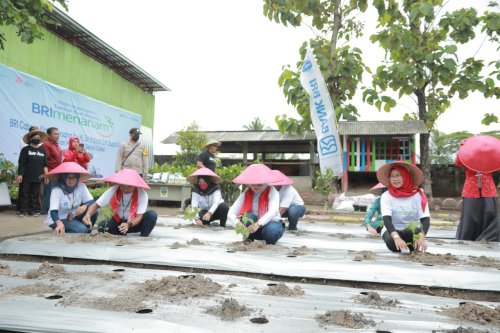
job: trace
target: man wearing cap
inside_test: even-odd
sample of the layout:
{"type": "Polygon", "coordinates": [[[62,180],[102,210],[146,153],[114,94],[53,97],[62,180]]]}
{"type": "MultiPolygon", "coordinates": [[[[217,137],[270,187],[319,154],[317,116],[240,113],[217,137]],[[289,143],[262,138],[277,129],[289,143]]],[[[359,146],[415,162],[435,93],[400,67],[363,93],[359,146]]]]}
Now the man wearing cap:
{"type": "Polygon", "coordinates": [[[206,150],[201,153],[200,154],[198,158],[197,164],[197,168],[207,168],[215,172],[216,164],[216,158],[215,153],[222,143],[216,140],[211,140],[205,145],[206,149],[206,150]]]}
{"type": "Polygon", "coordinates": [[[273,174],[275,174],[280,180],[276,182],[269,184],[274,186],[279,192],[280,203],[279,204],[279,210],[281,217],[287,217],[289,222],[288,230],[297,230],[297,225],[300,218],[303,217],[306,211],[303,200],[300,196],[298,192],[292,185],[293,181],[285,175],[279,170],[272,170],[273,174]]]}
{"type": "Polygon", "coordinates": [[[148,200],[148,194],[144,189],[150,188],[135,170],[129,169],[124,169],[103,180],[116,184],[100,196],[97,201],[89,207],[82,221],[87,224],[91,223],[91,216],[98,208],[103,207],[110,206],[113,214],[111,218],[105,221],[99,223],[98,228],[99,232],[107,232],[118,235],[125,235],[131,232],[140,232],[141,236],[145,237],[149,236],[156,224],[157,218],[157,213],[152,210],[147,210],[148,200]]]}
{"type": "MultiPolygon", "coordinates": [[[[48,136],[48,140],[46,140],[42,146],[46,153],[47,157],[47,163],[49,172],[59,166],[62,162],[62,150],[58,143],[59,137],[59,130],[54,127],[49,127],[46,132],[48,136]]],[[[50,181],[44,186],[41,214],[44,215],[48,214],[49,207],[50,203],[50,196],[51,190],[55,183],[50,181]]]]}
{"type": "Polygon", "coordinates": [[[140,134],[142,134],[138,128],[132,128],[129,132],[130,137],[129,141],[123,142],[120,146],[116,163],[116,172],[126,168],[135,170],[145,181],[147,179],[148,169],[148,151],[143,142],[139,142],[140,134]]]}

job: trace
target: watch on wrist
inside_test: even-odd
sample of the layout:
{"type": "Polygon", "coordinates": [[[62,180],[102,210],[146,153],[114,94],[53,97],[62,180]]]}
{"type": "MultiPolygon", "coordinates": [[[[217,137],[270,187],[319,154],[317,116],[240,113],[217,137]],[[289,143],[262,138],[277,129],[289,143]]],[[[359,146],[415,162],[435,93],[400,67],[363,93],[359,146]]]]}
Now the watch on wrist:
{"type": "Polygon", "coordinates": [[[401,237],[397,234],[391,237],[395,240],[401,237]]]}

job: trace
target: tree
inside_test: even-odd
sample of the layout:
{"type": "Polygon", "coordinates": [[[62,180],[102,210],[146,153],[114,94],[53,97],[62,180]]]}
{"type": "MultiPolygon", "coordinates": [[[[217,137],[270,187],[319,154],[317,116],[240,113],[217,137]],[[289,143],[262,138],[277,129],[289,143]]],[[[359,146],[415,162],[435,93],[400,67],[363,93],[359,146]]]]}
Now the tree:
{"type": "Polygon", "coordinates": [[[205,133],[200,132],[200,128],[197,122],[193,122],[184,130],[180,130],[176,144],[179,145],[181,150],[175,156],[173,164],[177,166],[186,165],[195,165],[199,155],[202,152],[207,141],[207,137],[205,133]]]}
{"type": "MultiPolygon", "coordinates": [[[[17,34],[21,39],[21,41],[29,44],[33,43],[35,39],[43,39],[43,26],[47,24],[54,24],[55,22],[47,17],[46,13],[53,10],[53,3],[56,2],[60,4],[64,9],[68,9],[66,2],[67,0],[4,0],[0,2],[0,26],[14,25],[17,29],[17,34]]],[[[0,49],[4,51],[6,39],[4,33],[0,32],[0,49]]]]}
{"type": "Polygon", "coordinates": [[[307,46],[310,46],[316,57],[331,96],[337,119],[354,120],[359,115],[355,106],[346,102],[352,99],[362,78],[363,72],[366,68],[362,61],[360,48],[351,48],[346,44],[340,44],[340,42],[348,42],[351,38],[361,36],[363,25],[355,20],[355,16],[367,8],[367,0],[352,0],[342,7],[341,0],[326,1],[314,0],[293,1],[289,0],[264,0],[264,15],[275,22],[295,26],[301,25],[304,17],[310,19],[313,27],[319,30],[317,37],[303,44],[299,51],[301,59],[293,70],[290,65],[283,66],[283,71],[279,79],[279,84],[287,98],[288,103],[295,107],[301,119],[289,118],[285,115],[276,117],[276,122],[282,132],[300,133],[311,130],[312,125],[309,107],[309,97],[300,84],[300,70],[307,46]]]}
{"type": "MultiPolygon", "coordinates": [[[[370,104],[375,104],[379,110],[383,107],[387,113],[396,106],[396,100],[388,95],[381,94],[389,89],[398,93],[398,98],[411,95],[416,101],[416,111],[405,115],[405,119],[419,119],[424,121],[429,131],[433,131],[436,120],[450,107],[452,98],[465,99],[471,92],[478,91],[486,98],[500,97],[500,89],[495,83],[500,77],[500,61],[496,60],[488,64],[473,56],[461,61],[458,54],[458,46],[466,49],[467,43],[475,39],[478,27],[485,38],[498,45],[500,13],[485,11],[481,17],[474,8],[463,8],[441,15],[443,0],[411,0],[395,1],[373,0],[379,15],[378,22],[381,30],[371,36],[371,40],[386,51],[386,62],[379,66],[373,76],[372,87],[365,90],[363,99],[370,104]]],[[[432,197],[429,149],[429,134],[420,134],[420,156],[422,169],[426,175],[424,191],[432,197]]],[[[491,113],[486,113],[482,123],[487,124],[498,122],[498,117],[491,113]]]]}
{"type": "Polygon", "coordinates": [[[256,117],[247,125],[245,125],[242,127],[248,131],[260,131],[266,129],[270,129],[270,128],[265,126],[265,122],[258,117],[256,117]]]}
{"type": "Polygon", "coordinates": [[[460,141],[469,137],[473,135],[465,131],[446,134],[436,129],[432,129],[430,134],[429,149],[429,164],[443,164],[445,165],[454,163],[454,157],[455,157],[459,147],[460,141]]]}

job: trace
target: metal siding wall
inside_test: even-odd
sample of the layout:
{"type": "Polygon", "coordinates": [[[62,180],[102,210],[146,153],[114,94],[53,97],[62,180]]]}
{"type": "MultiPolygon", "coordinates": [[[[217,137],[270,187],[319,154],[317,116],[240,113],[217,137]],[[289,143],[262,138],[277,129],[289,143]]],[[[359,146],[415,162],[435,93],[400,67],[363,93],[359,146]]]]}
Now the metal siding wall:
{"type": "Polygon", "coordinates": [[[46,31],[45,32],[44,40],[37,40],[32,44],[21,43],[13,28],[9,26],[1,26],[7,40],[5,50],[0,52],[0,62],[6,65],[35,76],[46,81],[126,110],[142,115],[142,124],[152,128],[154,119],[154,95],[145,92],[120,76],[107,67],[96,61],[83,53],[77,48],[46,31]]]}

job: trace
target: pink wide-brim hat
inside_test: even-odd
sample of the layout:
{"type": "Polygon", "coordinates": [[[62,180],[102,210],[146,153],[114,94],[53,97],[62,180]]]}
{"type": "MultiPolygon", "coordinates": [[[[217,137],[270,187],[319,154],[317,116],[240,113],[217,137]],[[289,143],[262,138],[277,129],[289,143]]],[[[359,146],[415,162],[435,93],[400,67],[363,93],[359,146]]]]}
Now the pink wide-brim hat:
{"type": "Polygon", "coordinates": [[[401,161],[396,161],[394,162],[386,163],[379,168],[377,172],[377,178],[379,182],[386,186],[390,185],[390,170],[396,166],[400,166],[404,167],[408,170],[411,177],[412,181],[415,186],[419,186],[424,180],[424,175],[422,171],[416,166],[412,164],[401,161]]]}
{"type": "Polygon", "coordinates": [[[386,186],[379,182],[379,183],[372,187],[369,191],[369,193],[373,194],[377,196],[379,196],[381,195],[384,188],[386,188],[386,186]]]}
{"type": "Polygon", "coordinates": [[[132,186],[141,188],[150,189],[149,185],[148,185],[136,171],[131,169],[123,169],[108,177],[104,178],[104,180],[110,182],[121,185],[132,186]]]}
{"type": "Polygon", "coordinates": [[[234,179],[233,178],[233,183],[250,185],[257,184],[269,184],[280,180],[275,174],[273,174],[270,168],[263,164],[252,164],[243,171],[234,179]]]}
{"type": "Polygon", "coordinates": [[[477,135],[479,136],[474,136],[465,140],[464,144],[459,147],[458,156],[461,162],[468,168],[476,172],[491,173],[500,170],[500,139],[487,135],[477,135]]]}
{"type": "Polygon", "coordinates": [[[201,168],[199,169],[198,169],[186,178],[186,180],[190,182],[192,184],[196,184],[198,181],[198,177],[200,176],[211,177],[213,182],[217,184],[221,182],[222,182],[222,180],[220,176],[219,176],[214,172],[210,169],[206,168],[201,168]]]}
{"type": "Polygon", "coordinates": [[[90,177],[91,173],[87,170],[78,164],[74,162],[64,162],[49,172],[45,174],[45,178],[55,181],[57,180],[60,174],[63,174],[76,173],[80,174],[80,178],[85,179],[90,177]]]}
{"type": "Polygon", "coordinates": [[[275,176],[279,177],[279,180],[275,182],[271,183],[268,184],[270,185],[282,186],[285,185],[291,185],[295,182],[293,180],[288,177],[279,170],[271,170],[271,171],[275,176]]]}

